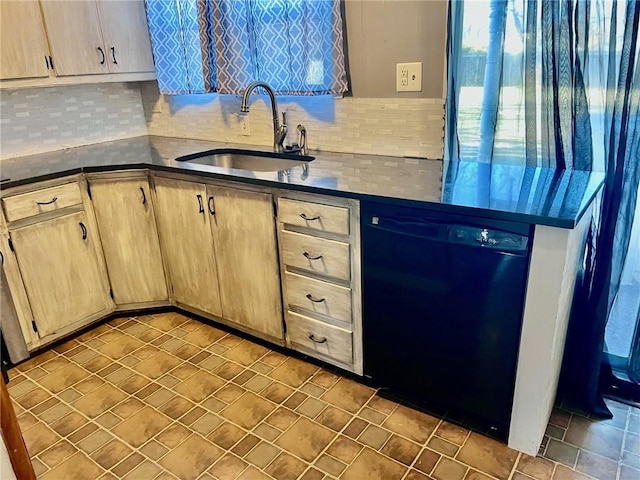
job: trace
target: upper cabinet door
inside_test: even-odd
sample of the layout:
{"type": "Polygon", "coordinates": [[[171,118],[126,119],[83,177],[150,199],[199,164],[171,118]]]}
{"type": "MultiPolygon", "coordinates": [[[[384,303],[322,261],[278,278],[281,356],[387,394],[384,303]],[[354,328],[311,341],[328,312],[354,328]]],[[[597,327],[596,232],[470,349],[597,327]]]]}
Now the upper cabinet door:
{"type": "Polygon", "coordinates": [[[39,6],[37,0],[29,0],[27,1],[0,1],[0,80],[11,79],[46,77],[50,74],[44,58],[49,54],[39,6]]]}
{"type": "Polygon", "coordinates": [[[98,0],[97,2],[109,67],[110,73],[154,72],[154,66],[144,2],[143,0],[110,1],[98,0]]]}
{"type": "Polygon", "coordinates": [[[104,254],[116,304],[120,306],[133,306],[140,304],[166,301],[168,296],[163,264],[149,185],[145,177],[128,179],[91,181],[91,195],[102,242],[104,254]]]}
{"type": "Polygon", "coordinates": [[[155,181],[156,193],[156,200],[155,204],[161,243],[168,270],[174,300],[179,304],[185,305],[216,316],[222,316],[217,268],[207,203],[205,186],[198,183],[157,177],[155,181]]]}
{"type": "Polygon", "coordinates": [[[95,1],[71,1],[41,0],[45,23],[54,61],[54,66],[58,76],[80,75],[108,73],[107,52],[104,45],[100,25],[97,7],[95,1]]]}
{"type": "Polygon", "coordinates": [[[224,318],[234,322],[260,336],[272,339],[283,339],[283,326],[278,253],[272,195],[263,193],[207,186],[207,206],[212,214],[212,227],[217,258],[224,318]]]}

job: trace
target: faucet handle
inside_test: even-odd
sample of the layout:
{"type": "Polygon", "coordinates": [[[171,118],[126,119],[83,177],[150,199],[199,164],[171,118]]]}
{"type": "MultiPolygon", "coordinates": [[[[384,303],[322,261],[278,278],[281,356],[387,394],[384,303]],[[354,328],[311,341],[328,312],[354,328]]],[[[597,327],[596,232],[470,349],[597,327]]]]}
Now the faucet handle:
{"type": "Polygon", "coordinates": [[[283,152],[285,149],[284,144],[287,133],[286,115],[283,111],[283,123],[277,126],[273,125],[276,129],[274,132],[274,145],[275,151],[279,152],[283,152]]]}
{"type": "Polygon", "coordinates": [[[301,153],[306,156],[308,154],[307,139],[307,131],[305,127],[303,125],[299,124],[297,127],[300,137],[299,142],[299,146],[301,150],[301,153]]]}

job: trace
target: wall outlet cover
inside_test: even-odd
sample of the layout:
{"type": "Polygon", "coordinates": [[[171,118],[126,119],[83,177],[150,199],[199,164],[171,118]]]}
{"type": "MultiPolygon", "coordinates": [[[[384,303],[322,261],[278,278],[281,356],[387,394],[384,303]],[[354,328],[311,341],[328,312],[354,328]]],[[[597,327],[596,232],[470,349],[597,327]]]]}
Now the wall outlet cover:
{"type": "Polygon", "coordinates": [[[410,63],[398,63],[396,66],[396,88],[397,92],[418,92],[422,91],[422,62],[414,62],[410,63]]]}

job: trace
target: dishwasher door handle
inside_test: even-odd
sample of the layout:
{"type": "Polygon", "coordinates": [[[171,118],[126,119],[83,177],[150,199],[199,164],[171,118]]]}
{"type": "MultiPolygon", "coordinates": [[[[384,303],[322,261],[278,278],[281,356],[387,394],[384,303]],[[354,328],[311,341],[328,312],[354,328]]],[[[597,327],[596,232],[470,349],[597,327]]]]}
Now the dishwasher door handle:
{"type": "Polygon", "coordinates": [[[397,220],[385,217],[373,217],[372,222],[367,224],[368,227],[402,235],[409,235],[426,239],[441,240],[447,241],[449,224],[439,223],[434,223],[425,221],[397,220]]]}

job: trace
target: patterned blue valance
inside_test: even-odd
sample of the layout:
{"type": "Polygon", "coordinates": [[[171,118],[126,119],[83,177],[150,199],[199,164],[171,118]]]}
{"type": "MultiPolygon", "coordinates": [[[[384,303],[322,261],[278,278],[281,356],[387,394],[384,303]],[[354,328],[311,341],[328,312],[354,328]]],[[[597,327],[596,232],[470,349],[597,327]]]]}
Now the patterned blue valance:
{"type": "Polygon", "coordinates": [[[147,12],[160,92],[168,94],[201,93],[210,92],[238,94],[251,82],[257,80],[269,83],[278,94],[297,95],[318,95],[347,92],[348,86],[343,47],[343,21],[340,0],[147,0],[147,12]]]}

